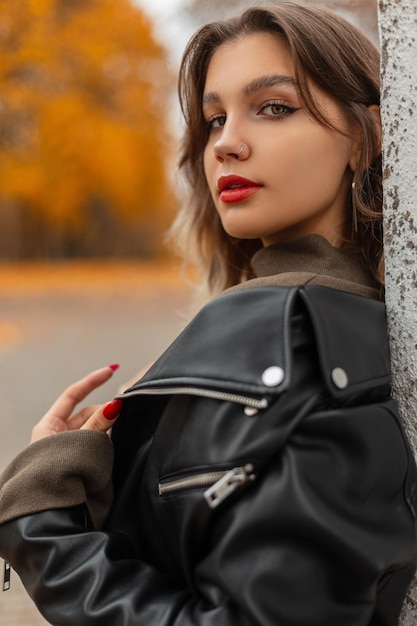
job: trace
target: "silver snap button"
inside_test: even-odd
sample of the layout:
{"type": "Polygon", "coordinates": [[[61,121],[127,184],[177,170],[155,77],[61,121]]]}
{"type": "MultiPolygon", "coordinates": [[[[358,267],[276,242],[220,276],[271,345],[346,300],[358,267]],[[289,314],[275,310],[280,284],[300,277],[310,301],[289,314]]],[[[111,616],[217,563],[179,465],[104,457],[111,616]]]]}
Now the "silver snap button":
{"type": "Polygon", "coordinates": [[[244,411],[245,415],[250,417],[254,416],[258,413],[258,409],[253,407],[247,406],[244,409],[244,411]]]}
{"type": "Polygon", "coordinates": [[[283,381],[284,377],[284,371],[281,367],[277,366],[271,366],[264,371],[262,375],[262,381],[265,385],[270,387],[277,386],[283,381]]]}
{"type": "Polygon", "coordinates": [[[340,389],[345,389],[348,385],[349,379],[348,381],[348,376],[346,372],[343,368],[337,367],[332,370],[331,375],[332,380],[335,386],[340,389]]]}

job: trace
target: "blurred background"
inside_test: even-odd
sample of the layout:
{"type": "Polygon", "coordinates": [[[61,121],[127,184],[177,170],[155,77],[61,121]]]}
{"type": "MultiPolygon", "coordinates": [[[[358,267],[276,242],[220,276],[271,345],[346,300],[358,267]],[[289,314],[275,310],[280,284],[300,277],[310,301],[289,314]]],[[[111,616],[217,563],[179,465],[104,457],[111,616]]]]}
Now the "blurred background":
{"type": "MultiPolygon", "coordinates": [[[[134,4],[128,0],[2,0],[0,4],[0,260],[52,260],[90,258],[153,257],[162,253],[161,233],[170,221],[179,199],[172,185],[176,141],[181,124],[174,102],[176,71],[181,52],[189,35],[200,23],[235,12],[252,3],[240,0],[175,0],[171,1],[136,0],[134,4]]],[[[357,21],[376,39],[376,0],[330,0],[325,3],[357,21]]]]}
{"type": "MultiPolygon", "coordinates": [[[[182,276],[180,263],[164,245],[164,234],[182,198],[176,172],[176,157],[182,124],[176,100],[176,76],[183,48],[194,30],[205,21],[226,17],[260,1],[239,0],[0,0],[0,471],[28,441],[31,428],[63,388],[92,369],[116,362],[122,365],[112,380],[90,400],[101,403],[111,398],[122,384],[159,355],[186,323],[192,291],[189,281],[182,276]]],[[[35,626],[46,624],[33,607],[14,574],[10,591],[0,594],[0,624],[6,626],[35,626]]],[[[377,0],[326,0],[322,1],[360,26],[377,45],[377,0]]]]}
{"type": "MultiPolygon", "coordinates": [[[[240,0],[135,0],[135,4],[127,0],[1,0],[0,5],[0,260],[53,260],[88,258],[152,257],[162,255],[161,234],[172,218],[178,198],[172,186],[176,142],[181,125],[174,103],[176,72],[181,52],[189,35],[203,22],[228,15],[254,3],[240,0]]],[[[334,0],[324,2],[357,22],[376,39],[376,0],[334,0]]]]}

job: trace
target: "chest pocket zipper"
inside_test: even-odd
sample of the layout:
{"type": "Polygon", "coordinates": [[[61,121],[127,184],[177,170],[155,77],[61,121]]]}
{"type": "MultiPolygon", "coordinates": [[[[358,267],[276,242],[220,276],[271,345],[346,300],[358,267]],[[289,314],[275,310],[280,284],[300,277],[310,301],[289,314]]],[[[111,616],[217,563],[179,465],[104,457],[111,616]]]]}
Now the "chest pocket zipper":
{"type": "Polygon", "coordinates": [[[6,591],[10,589],[11,568],[9,563],[6,561],[4,561],[3,582],[3,591],[6,591]]]}
{"type": "Polygon", "coordinates": [[[204,497],[209,507],[214,509],[234,492],[238,488],[248,482],[256,479],[253,465],[249,463],[248,464],[228,470],[220,471],[206,472],[192,475],[165,482],[159,483],[159,495],[162,496],[189,489],[208,487],[204,493],[204,497]]]}

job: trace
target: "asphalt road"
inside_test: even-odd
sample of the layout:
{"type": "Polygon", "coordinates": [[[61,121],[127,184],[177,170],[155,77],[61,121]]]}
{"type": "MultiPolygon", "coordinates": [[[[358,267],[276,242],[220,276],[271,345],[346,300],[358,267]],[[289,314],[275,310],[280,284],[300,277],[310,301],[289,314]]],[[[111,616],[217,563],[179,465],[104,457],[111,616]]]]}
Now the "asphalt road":
{"type": "MultiPolygon", "coordinates": [[[[43,285],[42,278],[29,272],[26,277],[19,274],[13,279],[0,267],[0,405],[1,409],[0,470],[26,445],[33,425],[64,387],[92,369],[116,362],[121,366],[106,387],[94,393],[90,401],[105,402],[115,394],[118,386],[133,376],[146,364],[155,360],[186,323],[185,313],[189,307],[190,290],[173,277],[172,270],[155,276],[138,272],[134,280],[129,280],[132,270],[124,272],[122,266],[115,271],[104,268],[75,277],[63,271],[58,279],[43,285]]],[[[12,587],[10,591],[0,593],[0,626],[40,626],[46,624],[23,591],[17,575],[12,572],[12,587]]]]}

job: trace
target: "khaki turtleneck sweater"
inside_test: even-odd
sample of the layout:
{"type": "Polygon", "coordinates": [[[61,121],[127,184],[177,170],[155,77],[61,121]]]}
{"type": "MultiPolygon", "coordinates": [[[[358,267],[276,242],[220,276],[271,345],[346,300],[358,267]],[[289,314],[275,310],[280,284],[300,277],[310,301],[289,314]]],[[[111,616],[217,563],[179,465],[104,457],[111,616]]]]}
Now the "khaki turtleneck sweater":
{"type": "MultiPolygon", "coordinates": [[[[86,503],[95,527],[99,528],[105,519],[111,503],[112,495],[111,481],[113,450],[109,437],[103,433],[83,430],[60,433],[35,442],[18,455],[0,477],[0,524],[15,518],[44,510],[68,507],[86,503]]],[[[273,245],[262,249],[254,256],[252,263],[256,278],[231,288],[229,292],[243,289],[273,285],[280,286],[293,286],[311,284],[321,285],[376,299],[382,298],[380,288],[362,262],[360,254],[349,250],[333,248],[322,236],[309,235],[289,243],[273,245]]]]}
{"type": "Polygon", "coordinates": [[[310,284],[325,286],[375,299],[382,299],[382,289],[365,265],[360,252],[342,248],[335,248],[322,237],[318,235],[308,235],[290,242],[275,244],[261,249],[255,254],[252,260],[252,265],[256,278],[230,288],[228,292],[257,287],[268,286],[296,286],[310,284]]]}

